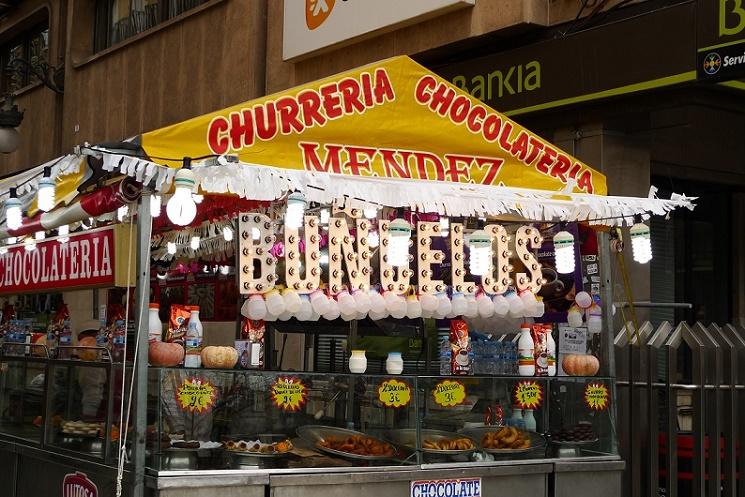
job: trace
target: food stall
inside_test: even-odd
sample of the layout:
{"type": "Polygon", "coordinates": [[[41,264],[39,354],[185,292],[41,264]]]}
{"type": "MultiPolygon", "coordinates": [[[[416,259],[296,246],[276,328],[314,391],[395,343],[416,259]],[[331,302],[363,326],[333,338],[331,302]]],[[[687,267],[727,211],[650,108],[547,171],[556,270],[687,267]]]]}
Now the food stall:
{"type": "Polygon", "coordinates": [[[0,237],[15,237],[0,260],[29,280],[29,287],[0,289],[2,295],[59,293],[59,285],[34,286],[34,252],[45,257],[74,243],[60,239],[113,230],[130,236],[115,257],[126,280],[100,280],[104,255],[104,243],[74,241],[82,262],[70,262],[70,270],[96,281],[66,280],[79,288],[119,286],[83,312],[99,312],[101,327],[91,345],[68,349],[58,338],[65,319],[48,324],[47,343],[28,344],[15,319],[8,319],[1,359],[0,457],[17,471],[6,495],[48,494],[79,495],[262,495],[393,494],[415,497],[509,495],[620,495],[620,470],[615,430],[612,328],[611,245],[620,248],[620,227],[629,224],[635,259],[649,263],[649,234],[641,220],[694,205],[683,195],[671,199],[608,197],[604,176],[404,57],[397,57],[145,134],[116,145],[82,146],[50,167],[0,184],[9,190],[26,181],[19,208],[0,237]],[[42,481],[33,478],[26,454],[54,463],[60,473],[42,481]],[[46,176],[61,194],[54,206],[38,214],[46,176]],[[85,416],[78,407],[96,377],[97,412],[85,416]],[[120,184],[135,186],[133,197],[99,193],[120,184]],[[34,240],[38,231],[57,231],[57,239],[34,240]]]}

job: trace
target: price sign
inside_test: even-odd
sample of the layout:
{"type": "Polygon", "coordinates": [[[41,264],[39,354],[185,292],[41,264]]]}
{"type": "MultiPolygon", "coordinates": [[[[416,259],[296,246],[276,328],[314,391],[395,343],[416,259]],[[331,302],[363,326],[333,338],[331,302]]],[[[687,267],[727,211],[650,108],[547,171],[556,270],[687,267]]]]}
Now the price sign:
{"type": "Polygon", "coordinates": [[[433,394],[435,403],[443,407],[452,407],[463,403],[466,398],[466,389],[464,384],[458,381],[450,380],[444,380],[436,385],[432,392],[433,394]]]}
{"type": "Polygon", "coordinates": [[[515,402],[517,406],[522,409],[535,409],[539,408],[543,400],[542,393],[542,388],[540,384],[535,381],[520,381],[515,388],[515,402]]]}
{"type": "Polygon", "coordinates": [[[185,411],[199,414],[210,411],[215,403],[217,395],[217,391],[215,387],[205,379],[196,377],[186,378],[176,391],[176,399],[180,408],[185,411]]]}
{"type": "Polygon", "coordinates": [[[303,382],[298,377],[278,377],[275,382],[271,385],[271,395],[274,405],[280,409],[287,412],[294,412],[300,410],[307,400],[307,389],[303,382]]]}
{"type": "Polygon", "coordinates": [[[593,382],[586,385],[584,395],[584,399],[586,404],[590,409],[599,411],[607,409],[610,401],[609,391],[605,384],[601,382],[593,382]]]}
{"type": "Polygon", "coordinates": [[[384,406],[397,408],[409,405],[411,398],[411,388],[406,382],[393,379],[389,379],[382,382],[378,389],[378,398],[384,406]]]}

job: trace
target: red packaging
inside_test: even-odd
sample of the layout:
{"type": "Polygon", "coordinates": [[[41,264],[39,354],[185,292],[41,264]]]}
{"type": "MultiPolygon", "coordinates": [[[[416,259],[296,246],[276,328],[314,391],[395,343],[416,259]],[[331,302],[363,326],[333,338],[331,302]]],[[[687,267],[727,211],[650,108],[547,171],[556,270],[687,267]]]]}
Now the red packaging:
{"type": "Polygon", "coordinates": [[[549,357],[548,350],[548,346],[547,331],[545,325],[541,324],[533,324],[531,330],[531,334],[533,338],[534,344],[535,372],[535,376],[548,376],[549,357]]]}
{"type": "Polygon", "coordinates": [[[191,313],[190,306],[176,304],[172,304],[170,310],[169,326],[166,335],[166,342],[176,342],[183,343],[188,327],[189,318],[191,313]]]}
{"type": "Polygon", "coordinates": [[[449,338],[451,346],[451,373],[454,375],[467,375],[471,374],[472,367],[471,344],[467,325],[465,321],[461,319],[452,319],[450,325],[450,334],[449,338]]]}

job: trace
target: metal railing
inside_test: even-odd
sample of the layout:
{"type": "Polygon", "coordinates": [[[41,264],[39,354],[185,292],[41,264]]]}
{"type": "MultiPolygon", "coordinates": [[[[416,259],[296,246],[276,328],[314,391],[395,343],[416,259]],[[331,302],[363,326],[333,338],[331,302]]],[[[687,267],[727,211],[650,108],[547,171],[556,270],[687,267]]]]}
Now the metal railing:
{"type": "Polygon", "coordinates": [[[665,321],[656,328],[648,321],[640,326],[638,343],[635,335],[628,332],[629,324],[618,332],[614,340],[616,361],[620,452],[627,463],[623,495],[633,497],[651,496],[686,497],[745,496],[745,485],[739,485],[740,470],[745,467],[745,430],[739,418],[745,414],[745,328],[729,325],[724,326],[680,323],[676,327],[665,321]]]}

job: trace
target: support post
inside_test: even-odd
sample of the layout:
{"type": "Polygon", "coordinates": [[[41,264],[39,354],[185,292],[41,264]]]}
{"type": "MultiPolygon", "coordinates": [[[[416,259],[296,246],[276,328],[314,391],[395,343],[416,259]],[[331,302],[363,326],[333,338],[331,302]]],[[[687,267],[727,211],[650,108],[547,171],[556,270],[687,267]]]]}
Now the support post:
{"type": "Polygon", "coordinates": [[[135,368],[133,381],[135,382],[134,398],[135,418],[134,475],[134,497],[145,497],[145,459],[147,420],[148,360],[148,333],[146,332],[148,320],[148,306],[150,298],[150,247],[152,227],[152,219],[150,211],[150,194],[144,190],[138,205],[138,227],[136,267],[137,267],[135,310],[135,326],[137,341],[139,345],[135,359],[135,368]]]}

